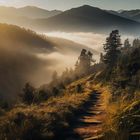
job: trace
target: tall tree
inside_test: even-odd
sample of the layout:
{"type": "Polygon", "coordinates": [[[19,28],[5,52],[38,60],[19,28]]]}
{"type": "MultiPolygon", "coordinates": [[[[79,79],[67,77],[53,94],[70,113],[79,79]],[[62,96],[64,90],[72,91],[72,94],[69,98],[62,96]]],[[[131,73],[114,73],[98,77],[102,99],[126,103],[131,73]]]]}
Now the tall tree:
{"type": "Polygon", "coordinates": [[[29,105],[33,103],[34,97],[35,88],[28,83],[26,83],[23,89],[23,93],[21,95],[22,101],[27,104],[29,104],[29,105]]]}
{"type": "Polygon", "coordinates": [[[131,45],[129,41],[129,39],[126,39],[124,42],[124,48],[126,49],[131,47],[131,45]]]}
{"type": "Polygon", "coordinates": [[[122,46],[120,37],[119,32],[118,30],[115,30],[111,32],[109,37],[107,37],[106,42],[106,44],[104,44],[104,49],[105,53],[103,57],[103,61],[108,67],[112,67],[116,64],[119,53],[120,55],[120,50],[121,46],[122,46]]]}
{"type": "Polygon", "coordinates": [[[88,51],[84,49],[82,50],[77,62],[76,61],[76,66],[75,64],[76,68],[75,69],[77,74],[80,76],[81,74],[81,76],[84,75],[88,74],[89,71],[91,67],[92,63],[95,63],[95,59],[94,61],[92,57],[93,57],[93,55],[90,51],[86,52],[88,51]]]}
{"type": "Polygon", "coordinates": [[[140,40],[138,39],[134,39],[133,43],[133,47],[137,48],[140,47],[140,40]]]}
{"type": "Polygon", "coordinates": [[[104,57],[103,58],[103,53],[100,53],[100,63],[103,63],[104,57]]]}

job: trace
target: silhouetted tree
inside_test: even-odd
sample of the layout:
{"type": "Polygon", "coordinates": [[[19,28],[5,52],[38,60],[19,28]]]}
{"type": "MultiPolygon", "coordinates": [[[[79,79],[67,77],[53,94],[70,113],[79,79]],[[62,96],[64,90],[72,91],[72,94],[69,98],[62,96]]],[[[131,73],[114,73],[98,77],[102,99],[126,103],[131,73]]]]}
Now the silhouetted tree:
{"type": "Polygon", "coordinates": [[[140,40],[138,39],[134,39],[133,42],[133,47],[137,48],[140,47],[140,40]]]}
{"type": "Polygon", "coordinates": [[[24,89],[23,87],[23,92],[21,96],[23,102],[30,105],[31,104],[33,103],[34,96],[35,88],[28,83],[26,83],[24,89]]]}
{"type": "Polygon", "coordinates": [[[103,53],[100,53],[100,63],[103,63],[103,59],[104,61],[103,57],[103,53]]]}
{"type": "Polygon", "coordinates": [[[58,96],[59,92],[59,90],[55,87],[53,87],[52,92],[52,93],[54,96],[58,96]]]}
{"type": "Polygon", "coordinates": [[[131,47],[131,45],[129,41],[129,39],[126,39],[124,42],[124,48],[127,49],[131,47]]]}
{"type": "Polygon", "coordinates": [[[120,37],[119,32],[118,30],[115,30],[111,32],[110,35],[106,40],[106,44],[104,44],[104,48],[105,54],[103,57],[103,60],[105,64],[107,64],[108,67],[112,67],[116,64],[118,56],[120,53],[120,47],[122,46],[120,37]]]}
{"type": "Polygon", "coordinates": [[[95,62],[92,57],[93,57],[93,55],[90,51],[86,52],[88,51],[84,49],[81,51],[80,57],[79,55],[78,62],[77,60],[75,67],[76,65],[75,69],[76,73],[80,75],[86,75],[89,71],[92,64],[93,63],[95,62]]]}
{"type": "Polygon", "coordinates": [[[35,103],[39,103],[44,101],[48,99],[49,98],[48,91],[46,91],[42,89],[40,90],[39,91],[35,93],[34,101],[35,103]]]}
{"type": "Polygon", "coordinates": [[[136,74],[140,69],[140,45],[139,47],[134,49],[131,54],[130,57],[129,67],[128,67],[130,72],[131,72],[132,75],[136,74]]]}

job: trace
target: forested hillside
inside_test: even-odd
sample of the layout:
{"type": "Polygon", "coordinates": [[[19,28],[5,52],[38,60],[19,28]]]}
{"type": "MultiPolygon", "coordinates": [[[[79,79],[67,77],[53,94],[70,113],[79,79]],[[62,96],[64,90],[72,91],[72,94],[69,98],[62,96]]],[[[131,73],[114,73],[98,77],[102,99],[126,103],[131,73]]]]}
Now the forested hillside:
{"type": "Polygon", "coordinates": [[[0,78],[0,98],[4,100],[13,101],[17,100],[17,96],[21,90],[25,83],[29,81],[37,86],[39,86],[44,83],[50,81],[51,77],[52,74],[55,69],[56,63],[59,63],[63,70],[65,65],[66,64],[60,64],[59,60],[60,56],[62,60],[64,56],[78,55],[82,48],[89,48],[85,46],[68,40],[67,40],[56,38],[47,37],[47,35],[38,34],[35,32],[31,30],[23,28],[13,25],[4,24],[0,24],[0,78]],[[54,67],[51,70],[50,67],[54,67]]]}
{"type": "Polygon", "coordinates": [[[0,140],[11,140],[11,138],[19,140],[27,140],[38,139],[42,140],[47,139],[58,139],[56,138],[65,139],[69,138],[76,139],[85,139],[114,140],[135,140],[139,138],[140,126],[139,118],[140,114],[139,107],[140,109],[140,40],[135,38],[131,44],[127,38],[123,44],[120,34],[118,30],[113,30],[106,39],[105,43],[103,46],[104,51],[101,55],[99,64],[94,59],[94,54],[89,50],[83,49],[79,56],[74,69],[67,69],[60,75],[55,71],[52,77],[52,81],[48,84],[43,85],[39,88],[34,87],[30,83],[26,83],[22,91],[19,95],[20,99],[14,106],[10,107],[4,104],[1,105],[0,116],[0,140]],[[96,104],[99,99],[102,103],[100,104],[96,104]],[[90,107],[90,112],[85,112],[89,109],[90,107]],[[82,119],[79,117],[82,116],[82,119]],[[82,122],[82,126],[80,122],[82,122]]]}

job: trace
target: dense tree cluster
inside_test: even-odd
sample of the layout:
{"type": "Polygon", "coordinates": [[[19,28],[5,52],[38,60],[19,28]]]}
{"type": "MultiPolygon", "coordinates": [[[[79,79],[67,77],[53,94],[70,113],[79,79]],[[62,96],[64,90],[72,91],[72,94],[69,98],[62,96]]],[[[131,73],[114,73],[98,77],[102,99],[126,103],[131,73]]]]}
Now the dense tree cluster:
{"type": "Polygon", "coordinates": [[[121,45],[121,41],[120,37],[119,32],[118,30],[115,30],[111,32],[110,35],[106,40],[106,44],[104,44],[104,48],[105,54],[103,57],[103,61],[106,65],[107,64],[108,67],[113,67],[116,63],[118,57],[120,53],[120,48],[122,44],[121,45]]]}
{"type": "Polygon", "coordinates": [[[106,67],[104,70],[102,77],[103,79],[111,81],[114,85],[118,87],[119,86],[123,88],[125,88],[128,86],[134,86],[138,88],[140,87],[140,40],[138,39],[134,39],[131,45],[129,39],[127,39],[125,40],[123,45],[122,46],[120,36],[118,30],[114,30],[106,40],[106,44],[104,46],[104,54],[105,55],[101,54],[101,61],[105,63],[106,67]]]}

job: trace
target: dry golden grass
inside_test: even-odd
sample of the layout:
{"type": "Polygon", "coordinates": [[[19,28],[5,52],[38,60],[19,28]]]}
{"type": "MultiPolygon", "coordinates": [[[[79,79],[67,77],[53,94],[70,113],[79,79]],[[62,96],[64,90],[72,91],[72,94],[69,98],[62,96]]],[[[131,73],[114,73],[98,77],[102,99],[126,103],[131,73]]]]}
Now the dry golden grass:
{"type": "MultiPolygon", "coordinates": [[[[129,99],[123,94],[122,96],[118,97],[116,97],[115,101],[111,101],[111,92],[110,94],[109,92],[104,94],[104,100],[108,100],[109,101],[106,105],[106,118],[104,126],[105,138],[105,140],[128,140],[130,135],[131,130],[132,131],[135,131],[135,128],[138,122],[137,121],[134,116],[136,115],[140,115],[140,111],[139,111],[138,107],[140,107],[140,92],[136,92],[135,95],[135,97],[129,99]]],[[[125,94],[128,95],[128,93],[125,94]]]]}
{"type": "Polygon", "coordinates": [[[107,140],[128,140],[131,133],[129,133],[135,131],[135,129],[138,124],[139,126],[140,120],[139,122],[140,113],[140,109],[139,111],[140,105],[140,91],[136,91],[132,97],[131,96],[129,97],[130,92],[124,91],[122,90],[120,95],[115,97],[112,93],[113,91],[111,87],[112,86],[105,85],[100,83],[96,84],[98,83],[92,85],[93,89],[94,89],[101,93],[101,98],[106,114],[106,118],[103,126],[104,138],[102,139],[107,140]]]}
{"type": "MultiPolygon", "coordinates": [[[[90,90],[86,90],[86,88],[84,88],[85,90],[81,93],[75,93],[73,89],[73,93],[66,93],[62,96],[55,97],[51,98],[47,101],[38,105],[33,105],[29,106],[23,105],[18,105],[9,112],[8,112],[0,118],[0,130],[1,128],[0,135],[0,139],[3,140],[11,140],[11,137],[16,140],[17,139],[22,140],[26,139],[27,140],[33,138],[31,139],[39,138],[37,139],[42,139],[46,138],[48,139],[52,139],[59,133],[63,133],[61,132],[64,128],[69,126],[69,120],[73,118],[75,114],[75,112],[80,110],[83,104],[89,100],[91,92],[90,90]]],[[[86,79],[84,79],[80,81],[80,83],[84,83],[86,79]]],[[[76,86],[79,82],[75,82],[72,86],[76,86]]]]}

